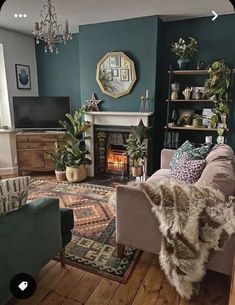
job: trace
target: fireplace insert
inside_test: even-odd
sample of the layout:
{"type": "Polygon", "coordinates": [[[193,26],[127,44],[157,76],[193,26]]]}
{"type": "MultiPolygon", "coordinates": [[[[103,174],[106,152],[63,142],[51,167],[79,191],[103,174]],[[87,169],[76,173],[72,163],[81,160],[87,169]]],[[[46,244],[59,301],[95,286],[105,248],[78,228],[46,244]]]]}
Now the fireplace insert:
{"type": "Polygon", "coordinates": [[[96,126],[95,129],[94,145],[95,149],[95,165],[94,163],[95,171],[95,175],[98,176],[110,175],[127,176],[129,175],[129,162],[125,147],[124,146],[129,135],[130,131],[128,127],[122,127],[118,126],[118,128],[106,126],[96,126]]]}

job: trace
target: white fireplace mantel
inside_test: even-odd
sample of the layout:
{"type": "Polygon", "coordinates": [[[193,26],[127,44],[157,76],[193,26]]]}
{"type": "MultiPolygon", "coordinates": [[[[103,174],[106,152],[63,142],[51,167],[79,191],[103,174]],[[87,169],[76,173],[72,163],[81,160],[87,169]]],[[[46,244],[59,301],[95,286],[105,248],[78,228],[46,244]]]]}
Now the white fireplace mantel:
{"type": "Polygon", "coordinates": [[[84,117],[85,121],[91,122],[92,126],[89,130],[86,135],[86,136],[90,137],[86,140],[86,148],[90,153],[89,157],[92,161],[92,165],[88,169],[88,175],[93,178],[94,174],[94,161],[95,163],[94,156],[94,129],[95,125],[110,126],[118,126],[127,127],[134,126],[138,125],[141,118],[145,126],[149,126],[150,122],[150,117],[154,114],[151,112],[146,113],[134,112],[119,112],[103,111],[98,112],[87,112],[84,117]]]}

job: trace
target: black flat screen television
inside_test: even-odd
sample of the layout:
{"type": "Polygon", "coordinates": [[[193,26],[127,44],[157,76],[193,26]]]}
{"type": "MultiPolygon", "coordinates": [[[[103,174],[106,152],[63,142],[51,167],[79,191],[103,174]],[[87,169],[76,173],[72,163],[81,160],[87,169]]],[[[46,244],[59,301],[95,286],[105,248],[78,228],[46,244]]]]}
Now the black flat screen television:
{"type": "Polygon", "coordinates": [[[66,113],[70,113],[70,97],[13,97],[13,101],[14,121],[16,129],[20,129],[27,130],[25,129],[34,130],[38,129],[43,130],[51,130],[62,129],[62,127],[59,123],[59,120],[63,120],[66,113]]]}

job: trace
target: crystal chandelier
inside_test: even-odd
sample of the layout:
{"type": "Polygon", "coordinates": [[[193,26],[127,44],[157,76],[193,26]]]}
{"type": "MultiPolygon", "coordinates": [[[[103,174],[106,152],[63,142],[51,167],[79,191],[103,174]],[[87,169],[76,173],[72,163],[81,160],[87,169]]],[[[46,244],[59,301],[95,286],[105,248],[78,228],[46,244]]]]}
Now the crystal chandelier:
{"type": "Polygon", "coordinates": [[[67,40],[71,40],[72,39],[72,35],[69,31],[69,27],[68,22],[66,19],[64,30],[62,25],[57,23],[57,16],[55,10],[55,8],[52,3],[52,0],[47,0],[47,4],[44,5],[40,15],[42,19],[40,22],[35,22],[35,26],[34,26],[32,31],[35,36],[36,40],[36,44],[39,44],[39,40],[46,42],[45,49],[46,54],[48,50],[52,53],[53,53],[55,49],[56,54],[58,54],[58,49],[56,44],[61,43],[62,43],[66,44],[67,40]]]}

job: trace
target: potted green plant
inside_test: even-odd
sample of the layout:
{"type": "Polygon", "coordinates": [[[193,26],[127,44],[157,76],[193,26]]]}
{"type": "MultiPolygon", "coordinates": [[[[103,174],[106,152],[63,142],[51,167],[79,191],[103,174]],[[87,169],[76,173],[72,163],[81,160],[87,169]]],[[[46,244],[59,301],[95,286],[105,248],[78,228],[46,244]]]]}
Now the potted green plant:
{"type": "Polygon", "coordinates": [[[135,177],[141,176],[142,172],[142,160],[144,153],[145,149],[145,145],[143,143],[139,143],[138,139],[131,133],[130,134],[127,140],[126,141],[125,147],[130,160],[132,176],[135,177]]]}
{"type": "Polygon", "coordinates": [[[211,117],[211,126],[218,126],[217,130],[219,136],[222,136],[224,132],[227,128],[227,117],[229,113],[229,89],[230,83],[229,68],[225,64],[223,60],[219,60],[212,63],[209,67],[208,71],[210,77],[206,83],[206,90],[205,92],[208,98],[209,98],[214,102],[214,106],[212,110],[214,115],[211,117]]]}
{"type": "Polygon", "coordinates": [[[87,178],[87,170],[86,165],[90,165],[92,163],[90,159],[85,156],[89,153],[85,148],[85,132],[91,127],[91,123],[87,121],[83,121],[83,116],[85,112],[85,108],[82,107],[73,114],[75,115],[66,114],[66,121],[60,121],[60,123],[66,130],[65,135],[63,135],[63,141],[67,144],[65,145],[66,157],[65,161],[66,167],[66,176],[68,181],[73,182],[79,182],[87,178]]]}
{"type": "Polygon", "coordinates": [[[65,173],[66,166],[65,162],[66,156],[66,152],[64,148],[60,148],[58,143],[56,140],[55,145],[54,152],[48,154],[49,158],[53,161],[55,169],[55,173],[57,181],[65,181],[66,179],[66,171],[65,173]]]}
{"type": "Polygon", "coordinates": [[[140,122],[137,126],[133,126],[131,129],[131,133],[130,133],[125,145],[124,145],[127,151],[129,158],[131,166],[131,170],[132,174],[133,177],[137,177],[142,175],[143,159],[144,155],[146,152],[146,148],[144,143],[144,139],[148,138],[148,134],[149,128],[144,126],[144,125],[141,119],[140,122]]]}
{"type": "Polygon", "coordinates": [[[201,114],[202,115],[198,114],[194,114],[193,116],[192,125],[195,127],[202,127],[203,120],[204,116],[201,114]]]}
{"type": "Polygon", "coordinates": [[[183,38],[180,38],[178,42],[171,43],[171,51],[176,55],[178,59],[177,61],[179,69],[182,70],[187,69],[191,56],[192,58],[194,54],[198,52],[198,43],[196,39],[190,36],[187,43],[183,38]]]}

